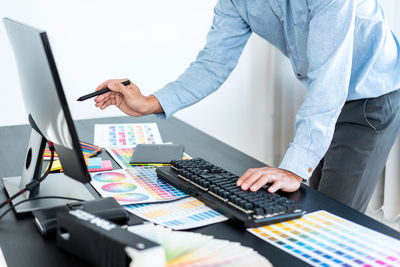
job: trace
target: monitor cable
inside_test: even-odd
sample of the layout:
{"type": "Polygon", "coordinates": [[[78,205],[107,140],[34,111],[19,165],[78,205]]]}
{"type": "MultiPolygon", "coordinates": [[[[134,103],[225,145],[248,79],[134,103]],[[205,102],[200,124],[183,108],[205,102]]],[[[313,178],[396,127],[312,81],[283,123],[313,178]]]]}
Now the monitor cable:
{"type": "Polygon", "coordinates": [[[63,199],[68,200],[81,202],[84,201],[84,200],[76,198],[65,197],[59,196],[43,196],[41,197],[35,197],[22,200],[16,203],[6,210],[0,215],[0,220],[9,212],[15,207],[21,204],[26,202],[38,200],[45,199],[63,199]]]}
{"type": "Polygon", "coordinates": [[[16,193],[12,196],[0,204],[0,209],[2,208],[10,202],[12,206],[12,200],[23,194],[28,191],[30,191],[34,188],[35,188],[47,177],[51,170],[53,164],[55,151],[54,144],[50,141],[48,141],[49,148],[51,152],[51,156],[49,164],[47,169],[43,176],[38,179],[35,179],[28,183],[25,188],[16,193]]]}

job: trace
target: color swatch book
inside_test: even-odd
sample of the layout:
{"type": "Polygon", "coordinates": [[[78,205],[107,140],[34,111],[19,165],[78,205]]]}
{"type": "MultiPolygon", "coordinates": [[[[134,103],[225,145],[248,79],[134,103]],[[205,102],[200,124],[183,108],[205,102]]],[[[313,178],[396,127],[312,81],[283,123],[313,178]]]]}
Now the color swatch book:
{"type": "Polygon", "coordinates": [[[377,266],[400,266],[400,241],[367,228],[337,216],[325,211],[317,211],[303,216],[302,218],[257,228],[248,229],[248,231],[264,240],[281,249],[314,266],[360,266],[364,267],[377,266]]]}
{"type": "Polygon", "coordinates": [[[175,230],[182,230],[195,228],[227,220],[227,218],[216,211],[208,207],[202,202],[192,197],[188,197],[183,199],[167,203],[153,204],[148,204],[130,205],[124,206],[128,211],[144,219],[157,224],[169,227],[175,230]]]}
{"type": "MultiPolygon", "coordinates": [[[[81,148],[83,156],[87,158],[90,158],[95,156],[101,152],[102,150],[102,148],[98,146],[94,145],[84,142],[80,141],[81,148]]],[[[44,160],[50,160],[51,156],[51,152],[47,144],[44,151],[44,160]]],[[[58,159],[58,156],[56,152],[54,154],[54,158],[55,160],[58,159]]]]}
{"type": "Polygon", "coordinates": [[[122,205],[142,203],[149,203],[171,201],[186,197],[188,196],[181,191],[173,187],[165,181],[158,179],[154,170],[144,167],[136,168],[122,169],[91,174],[92,178],[91,184],[99,193],[102,197],[113,197],[122,205]]]}
{"type": "Polygon", "coordinates": [[[95,124],[94,141],[95,144],[101,147],[131,147],[137,144],[162,144],[162,140],[156,123],[146,123],[142,124],[95,124]]]}
{"type": "MultiPolygon", "coordinates": [[[[133,166],[143,166],[145,165],[131,165],[129,162],[134,152],[134,147],[128,147],[124,148],[106,148],[106,150],[112,157],[120,166],[122,168],[130,168],[133,166]]],[[[165,164],[149,164],[145,166],[156,166],[156,167],[161,166],[165,166],[165,164]]],[[[190,155],[189,157],[185,152],[183,155],[183,159],[190,159],[190,155]]]]}
{"type": "Polygon", "coordinates": [[[251,248],[243,246],[239,243],[214,238],[214,237],[197,233],[176,231],[160,226],[148,223],[143,225],[131,226],[127,230],[161,245],[165,250],[166,262],[168,267],[187,266],[222,266],[226,267],[231,266],[259,266],[268,267],[272,266],[270,262],[251,248]]]}

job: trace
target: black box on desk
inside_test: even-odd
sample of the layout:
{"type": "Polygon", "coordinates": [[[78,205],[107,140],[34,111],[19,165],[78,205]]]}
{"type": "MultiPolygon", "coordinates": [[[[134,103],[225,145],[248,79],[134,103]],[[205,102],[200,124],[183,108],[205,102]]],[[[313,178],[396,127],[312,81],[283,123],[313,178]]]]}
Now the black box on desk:
{"type": "Polygon", "coordinates": [[[83,210],[94,215],[121,225],[126,224],[129,219],[129,216],[125,209],[112,197],[108,197],[106,198],[102,198],[89,201],[79,202],[70,203],[66,205],[42,210],[34,211],[32,213],[34,217],[34,223],[39,231],[43,236],[51,235],[55,234],[56,230],[57,222],[57,214],[61,212],[67,212],[70,210],[83,210]]]}
{"type": "Polygon", "coordinates": [[[57,217],[57,246],[97,266],[111,267],[112,266],[165,266],[165,253],[163,248],[159,245],[149,240],[132,233],[110,222],[95,216],[82,210],[72,210],[67,212],[59,213],[57,217]]]}

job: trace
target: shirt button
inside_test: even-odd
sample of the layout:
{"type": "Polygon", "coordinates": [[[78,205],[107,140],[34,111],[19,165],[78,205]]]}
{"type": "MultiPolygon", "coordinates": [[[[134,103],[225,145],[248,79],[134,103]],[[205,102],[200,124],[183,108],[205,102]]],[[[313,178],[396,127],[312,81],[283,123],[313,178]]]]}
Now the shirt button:
{"type": "Polygon", "coordinates": [[[297,73],[297,77],[301,77],[303,76],[299,73],[297,73]]]}
{"type": "Polygon", "coordinates": [[[282,20],[281,23],[284,24],[284,20],[282,20]]]}
{"type": "Polygon", "coordinates": [[[311,173],[312,172],[312,168],[308,168],[308,173],[311,173]]]}
{"type": "Polygon", "coordinates": [[[288,55],[290,55],[290,50],[287,51],[288,55]]]}

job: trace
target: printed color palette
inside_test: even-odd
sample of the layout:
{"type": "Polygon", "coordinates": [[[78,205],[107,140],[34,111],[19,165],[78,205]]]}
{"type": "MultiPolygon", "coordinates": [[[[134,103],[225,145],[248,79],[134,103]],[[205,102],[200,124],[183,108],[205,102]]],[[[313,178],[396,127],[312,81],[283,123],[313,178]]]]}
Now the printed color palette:
{"type": "Polygon", "coordinates": [[[106,148],[106,150],[122,168],[140,167],[144,166],[149,168],[154,169],[160,166],[167,166],[170,164],[156,164],[136,165],[130,165],[129,161],[132,156],[134,152],[134,148],[106,148]]]}
{"type": "Polygon", "coordinates": [[[130,159],[133,154],[134,150],[134,148],[106,148],[106,150],[120,166],[122,168],[131,168],[130,164],[129,163],[130,159]]]}
{"type": "Polygon", "coordinates": [[[160,200],[173,200],[188,196],[186,194],[172,186],[163,180],[157,177],[154,169],[142,168],[131,168],[125,170],[134,180],[137,184],[141,186],[152,196],[160,200]]]}
{"type": "Polygon", "coordinates": [[[135,184],[123,182],[118,182],[114,183],[110,183],[102,186],[102,190],[109,192],[117,193],[124,192],[129,192],[134,190],[138,187],[135,184]]]}
{"type": "Polygon", "coordinates": [[[161,144],[162,140],[156,123],[146,123],[142,124],[96,124],[95,126],[94,143],[99,146],[104,147],[116,147],[133,146],[137,144],[161,144]]]}
{"type": "Polygon", "coordinates": [[[106,197],[114,197],[121,205],[143,203],[149,203],[170,201],[186,197],[187,195],[164,181],[157,178],[154,168],[140,167],[136,167],[134,168],[108,171],[95,174],[91,174],[93,179],[92,179],[91,183],[101,196],[106,197]],[[121,193],[136,193],[132,195],[124,194],[126,195],[121,195],[121,193]],[[140,194],[146,196],[146,198],[139,196],[136,194],[140,194]]]}
{"type": "Polygon", "coordinates": [[[192,197],[187,198],[169,203],[155,204],[149,204],[129,205],[125,207],[128,211],[144,219],[160,225],[166,226],[175,230],[181,230],[194,228],[228,220],[227,218],[219,213],[206,206],[200,201],[192,197]]]}
{"type": "Polygon", "coordinates": [[[102,173],[94,174],[93,179],[100,182],[116,182],[124,180],[126,177],[127,176],[123,174],[118,172],[106,172],[102,173]]]}
{"type": "Polygon", "coordinates": [[[325,211],[318,211],[306,215],[299,219],[257,228],[248,229],[248,231],[277,247],[297,257],[306,262],[315,266],[360,266],[364,267],[377,266],[400,266],[400,241],[374,231],[334,215],[325,211]]]}
{"type": "Polygon", "coordinates": [[[143,201],[149,199],[149,197],[145,195],[136,193],[120,193],[122,194],[118,194],[114,195],[114,197],[117,201],[122,202],[132,202],[132,201],[136,202],[143,201]]]}

